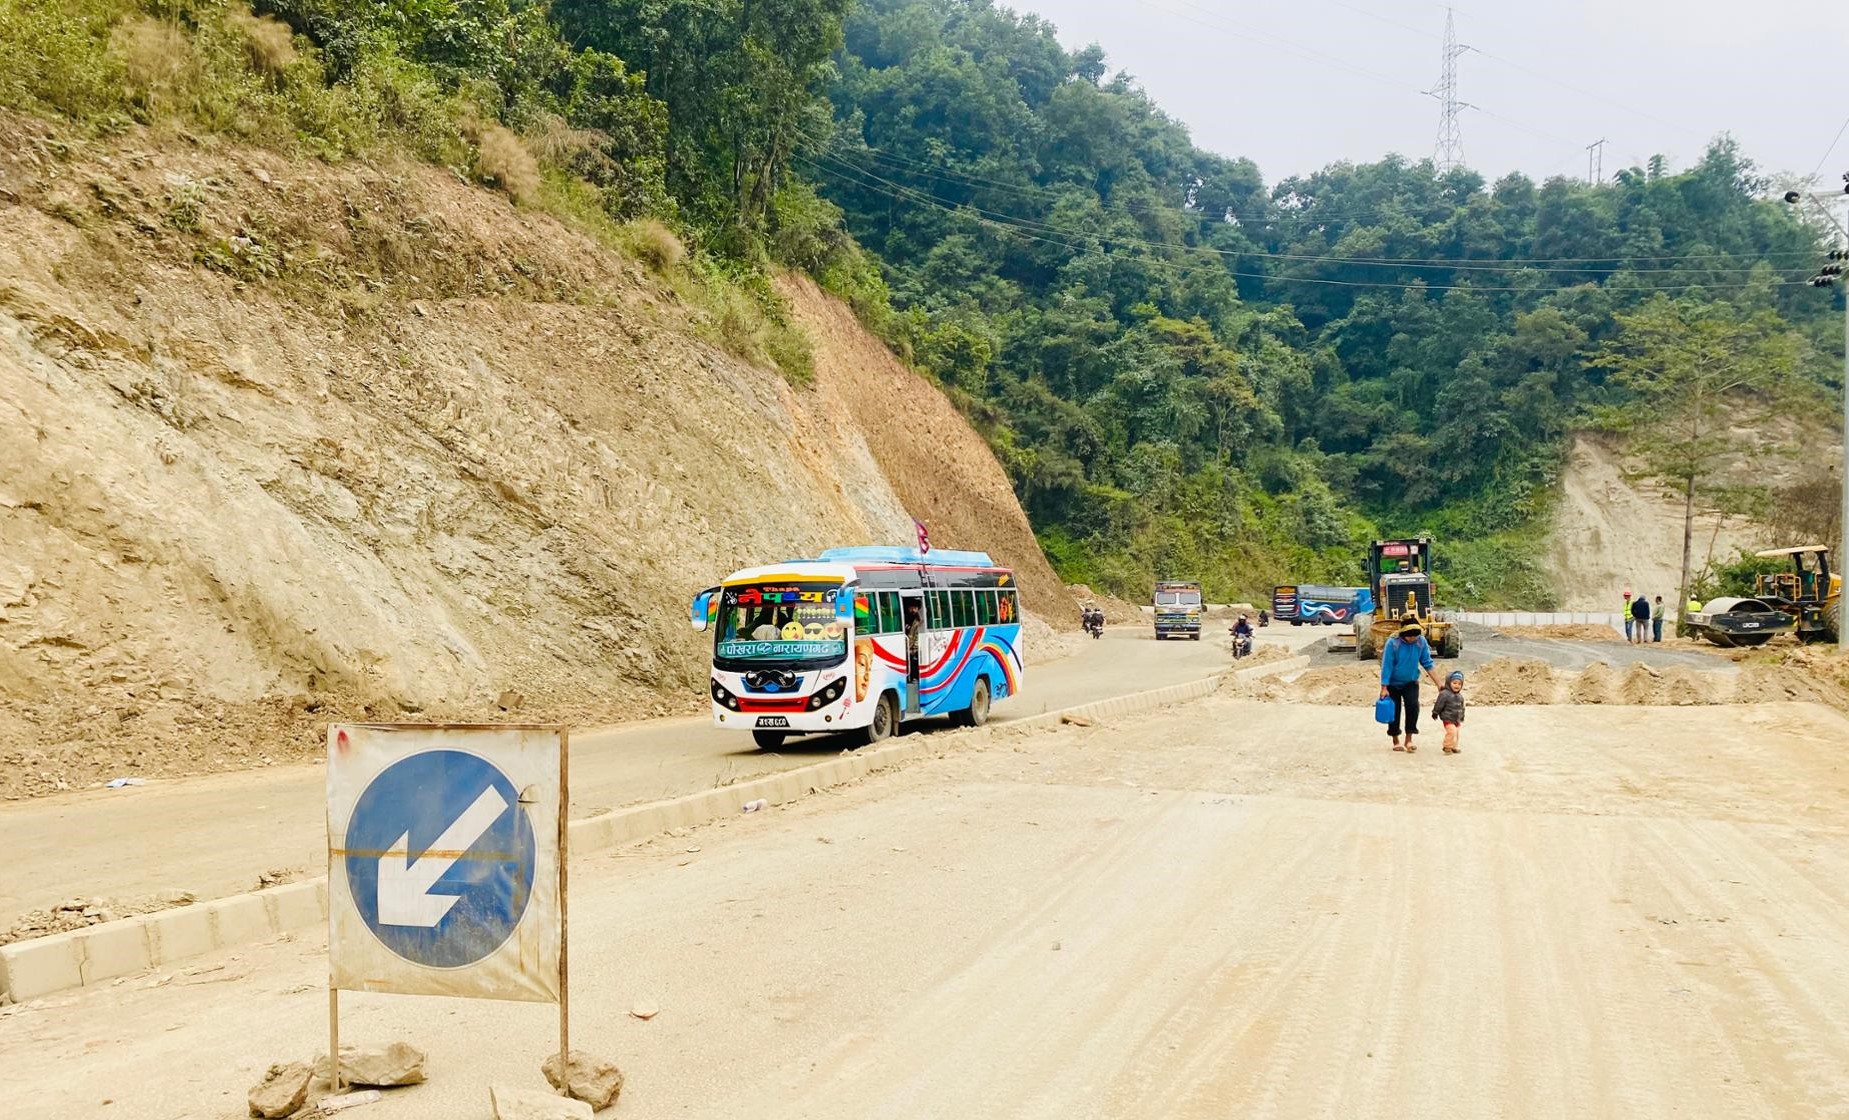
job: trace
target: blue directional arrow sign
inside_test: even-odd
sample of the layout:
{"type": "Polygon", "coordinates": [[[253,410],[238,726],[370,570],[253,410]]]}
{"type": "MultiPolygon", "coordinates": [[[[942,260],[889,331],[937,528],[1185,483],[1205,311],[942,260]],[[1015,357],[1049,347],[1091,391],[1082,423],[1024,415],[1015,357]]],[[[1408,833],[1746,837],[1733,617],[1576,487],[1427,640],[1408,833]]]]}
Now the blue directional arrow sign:
{"type": "Polygon", "coordinates": [[[494,764],[466,751],[440,749],[411,754],[379,771],[357,799],[346,830],[344,860],[354,905],[370,932],[393,953],[414,964],[437,968],[461,968],[478,962],[504,945],[518,927],[532,893],[537,855],[534,831],[512,781],[494,764]]]}

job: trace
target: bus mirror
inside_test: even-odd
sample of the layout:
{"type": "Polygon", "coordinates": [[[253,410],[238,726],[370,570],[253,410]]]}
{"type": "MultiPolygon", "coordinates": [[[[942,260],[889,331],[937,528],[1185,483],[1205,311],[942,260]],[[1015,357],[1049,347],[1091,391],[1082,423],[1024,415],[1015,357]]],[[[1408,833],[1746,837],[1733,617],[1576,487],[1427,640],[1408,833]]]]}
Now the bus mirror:
{"type": "Polygon", "coordinates": [[[693,598],[690,609],[690,621],[694,630],[700,632],[705,632],[716,619],[720,587],[713,587],[702,591],[693,598]]]}
{"type": "Polygon", "coordinates": [[[837,620],[844,624],[851,623],[855,616],[855,605],[858,589],[850,585],[838,593],[835,600],[835,611],[837,620]]]}

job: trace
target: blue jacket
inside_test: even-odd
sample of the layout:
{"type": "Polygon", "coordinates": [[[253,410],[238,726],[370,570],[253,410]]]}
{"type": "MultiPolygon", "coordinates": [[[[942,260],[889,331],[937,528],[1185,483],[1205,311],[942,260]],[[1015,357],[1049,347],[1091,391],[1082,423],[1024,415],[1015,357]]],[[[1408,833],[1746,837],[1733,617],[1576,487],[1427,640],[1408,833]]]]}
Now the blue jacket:
{"type": "Polygon", "coordinates": [[[1415,643],[1409,644],[1396,635],[1388,641],[1381,654],[1381,684],[1386,685],[1398,685],[1418,680],[1421,668],[1431,670],[1434,664],[1431,648],[1422,635],[1415,643]]]}

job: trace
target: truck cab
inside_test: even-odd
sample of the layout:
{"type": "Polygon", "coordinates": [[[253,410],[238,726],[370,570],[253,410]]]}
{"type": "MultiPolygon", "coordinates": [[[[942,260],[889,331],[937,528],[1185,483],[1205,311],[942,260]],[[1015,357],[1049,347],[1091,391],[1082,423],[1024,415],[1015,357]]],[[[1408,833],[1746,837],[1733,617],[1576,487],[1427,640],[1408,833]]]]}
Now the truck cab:
{"type": "Polygon", "coordinates": [[[1197,581],[1161,580],[1156,583],[1152,598],[1156,640],[1177,637],[1200,641],[1204,608],[1201,584],[1197,581]]]}

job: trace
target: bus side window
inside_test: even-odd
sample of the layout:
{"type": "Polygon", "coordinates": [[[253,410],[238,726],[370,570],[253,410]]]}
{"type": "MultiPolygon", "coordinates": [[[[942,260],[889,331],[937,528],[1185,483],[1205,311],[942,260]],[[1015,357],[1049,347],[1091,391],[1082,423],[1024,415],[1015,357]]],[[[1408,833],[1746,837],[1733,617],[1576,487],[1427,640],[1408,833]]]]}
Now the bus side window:
{"type": "Polygon", "coordinates": [[[932,590],[927,593],[928,607],[928,626],[932,629],[947,629],[951,627],[948,593],[944,591],[932,590]]]}
{"type": "Polygon", "coordinates": [[[880,633],[887,634],[903,632],[903,620],[899,593],[895,591],[879,592],[880,604],[880,633]]]}
{"type": "Polygon", "coordinates": [[[996,608],[997,592],[985,589],[975,592],[978,625],[987,626],[995,625],[996,620],[996,608]]]}
{"type": "Polygon", "coordinates": [[[975,625],[973,598],[973,592],[966,590],[952,591],[955,623],[959,627],[969,627],[975,625]]]}
{"type": "Polygon", "coordinates": [[[1017,591],[1010,589],[999,592],[999,621],[1004,624],[1013,624],[1019,621],[1017,591]]]}

